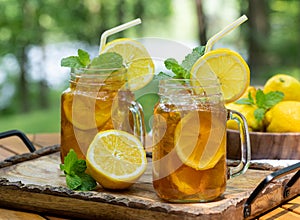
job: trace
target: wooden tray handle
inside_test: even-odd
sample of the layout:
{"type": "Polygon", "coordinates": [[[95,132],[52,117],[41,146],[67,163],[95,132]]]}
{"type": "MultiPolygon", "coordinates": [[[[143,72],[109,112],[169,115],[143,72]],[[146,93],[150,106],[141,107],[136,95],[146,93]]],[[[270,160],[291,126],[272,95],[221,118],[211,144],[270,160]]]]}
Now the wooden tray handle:
{"type": "Polygon", "coordinates": [[[274,172],[270,174],[262,181],[260,183],[251,194],[244,204],[244,218],[247,218],[251,216],[251,205],[259,194],[260,193],[267,187],[269,183],[270,183],[274,180],[294,172],[296,172],[296,173],[287,183],[284,188],[283,193],[283,197],[286,198],[289,196],[290,189],[296,182],[300,177],[300,162],[297,163],[279,170],[274,172]]]}
{"type": "Polygon", "coordinates": [[[34,152],[36,150],[32,143],[31,142],[26,135],[22,132],[18,130],[8,130],[10,131],[2,132],[0,134],[0,139],[9,137],[14,136],[16,136],[20,138],[29,150],[30,152],[34,152]]]}

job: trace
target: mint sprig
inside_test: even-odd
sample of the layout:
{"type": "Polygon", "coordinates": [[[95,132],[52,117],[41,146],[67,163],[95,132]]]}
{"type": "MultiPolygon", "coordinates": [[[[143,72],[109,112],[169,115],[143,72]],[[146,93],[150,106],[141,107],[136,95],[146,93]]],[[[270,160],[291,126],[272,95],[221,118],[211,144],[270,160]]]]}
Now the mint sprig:
{"type": "Polygon", "coordinates": [[[237,104],[253,105],[257,107],[257,108],[254,112],[254,116],[257,121],[260,122],[264,119],[265,113],[271,108],[278,103],[283,100],[285,94],[279,91],[272,91],[265,94],[261,89],[258,89],[255,96],[256,100],[256,102],[249,91],[248,96],[247,98],[243,98],[235,102],[237,104]]]}
{"type": "Polygon", "coordinates": [[[94,189],[97,185],[96,181],[89,175],[85,172],[87,167],[86,165],[86,161],[81,159],[78,159],[78,157],[76,153],[72,148],[64,159],[64,164],[60,164],[60,169],[65,172],[64,173],[66,177],[66,183],[68,187],[69,188],[73,190],[89,191],[90,190],[94,189]]]}
{"type": "Polygon", "coordinates": [[[173,75],[161,72],[160,74],[163,75],[169,75],[169,77],[180,79],[189,79],[190,77],[190,72],[192,67],[197,60],[203,55],[205,50],[205,46],[199,46],[195,48],[194,48],[192,52],[185,57],[185,58],[180,65],[177,60],[173,58],[169,58],[164,62],[165,66],[167,69],[172,71],[173,75]]]}
{"type": "Polygon", "coordinates": [[[113,52],[109,52],[103,53],[91,60],[90,57],[89,53],[81,49],[78,49],[77,54],[79,56],[70,56],[62,59],[61,62],[61,66],[65,67],[78,68],[92,68],[94,67],[106,69],[115,68],[119,68],[123,66],[123,59],[121,55],[117,53],[113,52]]]}

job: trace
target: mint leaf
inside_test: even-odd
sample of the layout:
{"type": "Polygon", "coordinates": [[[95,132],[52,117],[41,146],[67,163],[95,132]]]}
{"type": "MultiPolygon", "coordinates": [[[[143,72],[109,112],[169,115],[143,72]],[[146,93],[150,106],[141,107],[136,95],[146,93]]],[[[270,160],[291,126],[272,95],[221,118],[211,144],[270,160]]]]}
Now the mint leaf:
{"type": "Polygon", "coordinates": [[[87,168],[86,163],[86,161],[81,159],[79,160],[77,160],[72,167],[72,171],[76,174],[79,174],[85,172],[86,168],[87,168]]]}
{"type": "Polygon", "coordinates": [[[266,110],[262,108],[259,108],[254,111],[254,115],[255,119],[259,122],[263,120],[266,110]]]}
{"type": "Polygon", "coordinates": [[[248,93],[248,98],[242,98],[234,102],[237,104],[253,105],[255,104],[254,101],[254,100],[252,96],[250,90],[248,93]]]}
{"type": "Polygon", "coordinates": [[[89,53],[81,49],[78,49],[78,56],[80,61],[83,66],[88,66],[91,60],[90,59],[90,55],[88,54],[89,53]]]}
{"type": "Polygon", "coordinates": [[[79,175],[80,178],[82,182],[81,184],[78,188],[78,190],[84,191],[88,191],[94,189],[97,185],[96,181],[89,175],[85,173],[83,173],[79,175]]]}
{"type": "Polygon", "coordinates": [[[61,170],[65,171],[65,173],[70,174],[71,174],[72,170],[74,165],[78,159],[77,155],[73,149],[72,148],[64,159],[64,164],[62,165],[60,165],[61,170]]]}
{"type": "Polygon", "coordinates": [[[171,77],[173,78],[182,79],[189,79],[190,77],[190,71],[195,62],[203,55],[205,50],[205,46],[200,46],[193,49],[192,53],[188,54],[183,61],[182,64],[179,64],[178,61],[173,58],[169,58],[164,62],[165,66],[168,70],[170,70],[175,74],[171,77]]]}
{"type": "Polygon", "coordinates": [[[188,72],[180,65],[179,64],[174,58],[168,58],[168,59],[164,61],[164,63],[167,69],[172,71],[175,75],[174,79],[175,78],[183,78],[187,75],[189,75],[189,72],[188,72]]]}
{"type": "Polygon", "coordinates": [[[61,66],[66,67],[76,68],[80,68],[85,67],[85,65],[81,63],[81,62],[78,56],[69,56],[71,57],[63,58],[61,61],[61,66]]]}
{"type": "Polygon", "coordinates": [[[253,100],[252,100],[248,98],[244,98],[240,99],[234,102],[237,104],[251,105],[254,104],[253,100]]]}
{"type": "Polygon", "coordinates": [[[256,104],[258,108],[264,108],[265,100],[265,96],[264,92],[260,89],[258,89],[256,93],[256,104]]]}
{"type": "Polygon", "coordinates": [[[66,180],[67,187],[74,190],[91,190],[95,188],[97,184],[95,180],[89,175],[85,172],[87,167],[86,165],[86,161],[81,159],[78,159],[78,157],[76,153],[72,148],[64,159],[64,164],[60,164],[60,169],[65,172],[66,180]]]}
{"type": "Polygon", "coordinates": [[[66,182],[68,187],[73,190],[77,189],[82,183],[82,181],[80,177],[76,175],[66,175],[66,182]]]}
{"type": "Polygon", "coordinates": [[[96,57],[91,61],[90,56],[87,52],[81,49],[78,49],[77,54],[78,52],[78,56],[70,56],[62,59],[61,62],[61,66],[75,68],[94,67],[107,69],[114,68],[119,68],[123,66],[123,59],[121,55],[117,53],[113,52],[109,52],[101,54],[100,55],[96,57]]]}
{"type": "Polygon", "coordinates": [[[106,53],[100,54],[99,56],[93,59],[90,65],[90,67],[94,67],[107,69],[114,68],[119,68],[123,66],[123,59],[121,55],[117,53],[113,52],[108,52],[106,53]]]}
{"type": "Polygon", "coordinates": [[[194,48],[191,54],[188,54],[183,61],[181,65],[185,70],[190,71],[195,62],[202,56],[204,55],[205,50],[205,46],[200,46],[195,48],[194,48]]]}
{"type": "Polygon", "coordinates": [[[283,93],[279,91],[272,91],[266,94],[265,95],[265,102],[264,104],[265,108],[269,109],[270,108],[277,104],[278,102],[282,101],[284,97],[284,93],[283,93]]]}

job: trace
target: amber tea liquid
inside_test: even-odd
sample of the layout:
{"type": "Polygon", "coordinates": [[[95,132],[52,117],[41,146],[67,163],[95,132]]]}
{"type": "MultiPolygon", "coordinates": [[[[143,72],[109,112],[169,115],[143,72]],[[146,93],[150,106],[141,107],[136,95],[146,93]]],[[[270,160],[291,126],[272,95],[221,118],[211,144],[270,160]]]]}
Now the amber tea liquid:
{"type": "Polygon", "coordinates": [[[133,99],[133,94],[128,90],[124,89],[125,82],[125,74],[121,73],[111,73],[115,75],[104,76],[91,74],[89,75],[76,75],[70,84],[70,88],[63,92],[61,96],[61,157],[62,161],[69,151],[70,149],[74,149],[80,159],[85,159],[85,153],[97,132],[112,129],[119,129],[131,132],[128,112],[129,100],[133,99]]]}
{"type": "MultiPolygon", "coordinates": [[[[198,105],[196,109],[191,110],[191,106],[182,106],[159,103],[154,110],[153,133],[154,148],[153,149],[153,185],[160,198],[173,202],[186,202],[209,201],[219,197],[225,191],[226,185],[226,129],[225,129],[226,113],[225,109],[219,106],[205,105],[198,105]],[[194,129],[198,124],[193,126],[193,118],[188,122],[186,130],[191,129],[189,132],[197,132],[198,139],[196,142],[195,151],[191,152],[194,157],[201,156],[201,149],[205,148],[211,133],[216,126],[223,129],[224,131],[221,135],[221,140],[216,147],[218,153],[213,166],[207,169],[198,170],[182,162],[175,148],[175,131],[179,123],[192,111],[199,118],[199,129],[194,129]],[[214,117],[214,128],[212,125],[212,117],[214,117]]],[[[191,141],[186,138],[185,143],[191,141]]],[[[198,160],[194,158],[193,161],[198,160]]]]}

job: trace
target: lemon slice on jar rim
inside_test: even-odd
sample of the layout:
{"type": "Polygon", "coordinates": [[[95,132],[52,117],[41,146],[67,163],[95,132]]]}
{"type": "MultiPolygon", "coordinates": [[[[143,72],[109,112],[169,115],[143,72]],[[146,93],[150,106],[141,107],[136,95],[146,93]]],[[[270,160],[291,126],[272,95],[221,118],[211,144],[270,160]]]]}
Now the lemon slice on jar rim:
{"type": "Polygon", "coordinates": [[[227,49],[216,49],[205,54],[196,61],[191,70],[191,74],[190,78],[192,79],[191,83],[198,84],[194,86],[210,86],[205,84],[205,79],[214,79],[219,82],[224,99],[225,103],[229,103],[234,101],[240,98],[244,93],[248,87],[250,83],[250,70],[246,62],[241,55],[234,51],[227,49]]]}
{"type": "Polygon", "coordinates": [[[154,63],[150,55],[147,50],[142,43],[132,39],[128,38],[120,38],[107,43],[104,47],[100,53],[109,52],[115,52],[119,54],[123,57],[125,64],[127,67],[127,73],[129,88],[131,91],[135,91],[144,87],[153,79],[155,70],[154,69],[154,63]]]}
{"type": "Polygon", "coordinates": [[[97,133],[89,147],[87,152],[86,159],[88,173],[105,188],[110,189],[126,189],[136,182],[139,177],[145,172],[147,165],[147,160],[145,151],[142,144],[137,137],[124,131],[116,130],[108,130],[97,133]]]}

